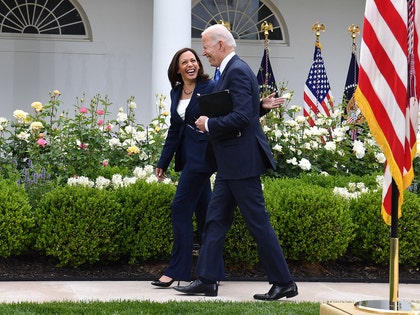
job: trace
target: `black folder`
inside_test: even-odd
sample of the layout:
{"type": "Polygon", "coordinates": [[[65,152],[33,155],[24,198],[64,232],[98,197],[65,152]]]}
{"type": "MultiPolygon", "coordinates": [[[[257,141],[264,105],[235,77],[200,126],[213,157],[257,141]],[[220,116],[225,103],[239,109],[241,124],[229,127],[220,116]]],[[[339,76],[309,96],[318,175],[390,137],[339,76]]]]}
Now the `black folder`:
{"type": "MultiPolygon", "coordinates": [[[[233,108],[233,104],[231,98],[230,93],[228,89],[220,91],[201,95],[197,95],[201,115],[209,117],[213,117],[224,116],[232,112],[233,108]]],[[[232,131],[217,135],[213,135],[210,130],[210,138],[222,140],[236,138],[241,136],[240,129],[232,131]]]]}
{"type": "Polygon", "coordinates": [[[202,115],[210,117],[224,116],[233,111],[233,106],[229,90],[225,90],[219,91],[207,94],[197,95],[201,116],[202,115]]]}

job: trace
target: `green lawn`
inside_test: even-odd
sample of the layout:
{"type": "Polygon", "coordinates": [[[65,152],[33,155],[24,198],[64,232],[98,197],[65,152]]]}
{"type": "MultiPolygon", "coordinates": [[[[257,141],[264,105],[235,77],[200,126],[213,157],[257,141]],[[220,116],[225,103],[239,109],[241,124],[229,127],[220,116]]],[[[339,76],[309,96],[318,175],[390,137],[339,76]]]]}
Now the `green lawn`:
{"type": "Polygon", "coordinates": [[[226,315],[230,314],[239,315],[247,314],[270,315],[274,314],[289,315],[312,315],[319,314],[320,303],[301,302],[297,303],[293,302],[282,302],[278,301],[268,302],[222,302],[218,301],[212,302],[171,302],[163,303],[143,301],[119,301],[115,302],[77,302],[79,303],[65,302],[33,303],[20,303],[0,304],[0,314],[9,315],[16,314],[33,315],[37,314],[50,315],[84,314],[85,315],[103,315],[108,314],[112,315],[163,314],[211,314],[226,315]]]}

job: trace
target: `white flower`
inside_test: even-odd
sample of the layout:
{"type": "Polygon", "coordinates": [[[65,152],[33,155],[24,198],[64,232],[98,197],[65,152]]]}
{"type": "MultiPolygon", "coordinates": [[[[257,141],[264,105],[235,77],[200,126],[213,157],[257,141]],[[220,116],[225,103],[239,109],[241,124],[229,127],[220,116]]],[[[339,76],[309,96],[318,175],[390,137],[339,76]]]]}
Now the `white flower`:
{"type": "Polygon", "coordinates": [[[305,123],[307,119],[303,116],[302,115],[298,115],[295,119],[299,124],[301,124],[305,123]]]}
{"type": "Polygon", "coordinates": [[[144,169],[140,167],[136,167],[133,172],[134,176],[135,176],[140,179],[146,178],[147,177],[147,173],[144,169]]]}
{"type": "Polygon", "coordinates": [[[136,177],[124,177],[123,181],[123,185],[126,186],[128,186],[132,184],[136,183],[137,179],[136,177]]]}
{"type": "Polygon", "coordinates": [[[120,140],[116,138],[111,138],[108,143],[111,148],[120,147],[121,145],[120,140]]]}
{"type": "Polygon", "coordinates": [[[328,151],[335,152],[336,150],[336,143],[332,141],[327,141],[325,144],[325,149],[328,151]]]}
{"type": "Polygon", "coordinates": [[[286,93],[280,96],[282,97],[279,98],[283,98],[287,100],[290,100],[292,96],[292,93],[286,93]]]}
{"type": "Polygon", "coordinates": [[[284,122],[285,126],[293,127],[297,127],[298,125],[298,123],[296,121],[292,120],[288,120],[284,122]]]}
{"type": "Polygon", "coordinates": [[[365,153],[365,149],[364,145],[361,141],[357,140],[355,140],[353,144],[353,151],[354,151],[356,156],[358,159],[362,159],[364,157],[365,153]]]}
{"type": "Polygon", "coordinates": [[[127,120],[128,119],[128,115],[127,114],[123,112],[119,112],[117,115],[117,122],[123,122],[127,120]]]}
{"type": "Polygon", "coordinates": [[[282,131],[277,129],[278,130],[275,130],[274,134],[276,138],[280,138],[282,135],[282,131]]]}
{"type": "Polygon", "coordinates": [[[151,165],[147,165],[144,167],[144,171],[145,170],[147,174],[151,175],[154,174],[154,167],[151,165]]]}
{"type": "Polygon", "coordinates": [[[137,106],[135,102],[133,101],[132,100],[129,104],[129,108],[131,109],[135,109],[137,106]]]}
{"type": "Polygon", "coordinates": [[[158,181],[157,177],[155,176],[150,175],[150,176],[147,177],[146,180],[147,183],[153,183],[158,181]]]}
{"type": "Polygon", "coordinates": [[[381,152],[376,152],[375,155],[376,160],[380,163],[385,163],[386,159],[385,155],[381,152]]]}
{"type": "Polygon", "coordinates": [[[96,179],[95,184],[95,185],[98,189],[102,189],[105,188],[109,186],[111,182],[110,180],[102,176],[100,176],[96,179]]]}
{"type": "Polygon", "coordinates": [[[311,169],[311,165],[310,161],[305,158],[302,158],[299,163],[299,167],[303,170],[309,170],[311,169]]]}
{"type": "Polygon", "coordinates": [[[24,131],[20,132],[17,136],[19,139],[23,140],[28,141],[28,140],[30,136],[30,134],[26,132],[22,132],[24,131]]]}
{"type": "Polygon", "coordinates": [[[287,158],[286,163],[294,165],[298,165],[296,157],[291,158],[293,159],[288,159],[287,158]]]}
{"type": "Polygon", "coordinates": [[[134,139],[139,142],[144,141],[148,140],[147,139],[147,135],[146,131],[136,131],[133,135],[134,139]]]}
{"type": "Polygon", "coordinates": [[[282,152],[282,146],[278,144],[276,144],[273,148],[273,150],[280,152],[282,152]]]}
{"type": "Polygon", "coordinates": [[[115,174],[113,175],[111,180],[112,184],[115,188],[122,187],[124,183],[123,182],[122,175],[118,174],[115,174]]]}
{"type": "Polygon", "coordinates": [[[293,112],[297,113],[301,111],[301,106],[295,105],[294,105],[290,107],[290,111],[293,112]]]}
{"type": "Polygon", "coordinates": [[[8,120],[6,118],[2,117],[0,117],[0,126],[2,127],[1,131],[2,130],[7,127],[8,123],[8,120]]]}
{"type": "Polygon", "coordinates": [[[68,178],[67,183],[70,186],[75,186],[77,185],[85,187],[90,187],[90,188],[94,187],[94,182],[92,181],[87,177],[83,176],[78,176],[80,177],[74,177],[68,178]]]}

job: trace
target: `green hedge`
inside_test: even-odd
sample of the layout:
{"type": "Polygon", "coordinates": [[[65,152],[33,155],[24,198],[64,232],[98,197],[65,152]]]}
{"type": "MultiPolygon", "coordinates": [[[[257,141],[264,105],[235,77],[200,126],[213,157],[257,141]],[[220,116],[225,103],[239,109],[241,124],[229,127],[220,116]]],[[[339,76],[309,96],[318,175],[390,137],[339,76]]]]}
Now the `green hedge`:
{"type": "Polygon", "coordinates": [[[285,254],[288,259],[311,262],[334,260],[343,255],[354,236],[354,227],[349,210],[348,204],[340,197],[333,194],[331,189],[313,185],[298,179],[268,179],[263,182],[267,206],[271,215],[272,224],[277,232],[285,254]]]}
{"type": "Polygon", "coordinates": [[[34,222],[35,222],[29,201],[24,189],[16,183],[8,180],[0,180],[0,257],[6,258],[13,254],[14,255],[19,254],[29,249],[33,241],[34,234],[33,233],[34,222]]]}
{"type": "MultiPolygon", "coordinates": [[[[152,260],[169,260],[172,244],[172,233],[170,209],[176,186],[142,181],[125,187],[104,190],[72,186],[58,187],[40,197],[33,210],[24,189],[8,180],[0,180],[0,256],[5,258],[28,251],[51,257],[60,265],[78,267],[84,264],[104,263],[127,258],[131,263],[152,260]]],[[[389,263],[389,227],[384,222],[380,214],[381,192],[372,190],[356,199],[349,200],[334,194],[333,190],[335,186],[345,187],[349,182],[363,181],[373,188],[375,182],[372,176],[363,178],[341,177],[305,176],[301,178],[289,179],[264,178],[263,182],[267,208],[272,223],[277,233],[287,259],[309,262],[331,261],[349,256],[370,263],[389,263]]],[[[406,191],[402,217],[399,221],[399,255],[401,264],[417,266],[420,258],[420,212],[420,199],[418,195],[406,191]]],[[[251,268],[258,263],[256,245],[246,228],[238,209],[235,219],[226,239],[224,255],[226,266],[240,269],[251,268]]]]}
{"type": "Polygon", "coordinates": [[[172,244],[172,229],[170,213],[172,200],[175,193],[176,186],[157,183],[147,183],[144,181],[137,181],[135,184],[120,188],[115,191],[118,201],[122,206],[123,211],[122,216],[123,224],[120,233],[124,243],[120,246],[124,249],[124,253],[129,256],[131,263],[138,260],[159,259],[167,259],[171,252],[172,244]]]}
{"type": "MultiPolygon", "coordinates": [[[[357,227],[355,231],[356,237],[349,247],[349,252],[363,261],[372,262],[379,264],[388,264],[390,255],[390,227],[384,223],[381,213],[381,205],[382,195],[381,191],[377,191],[362,195],[358,200],[353,200],[350,204],[350,210],[353,217],[353,221],[357,223],[357,227]]],[[[399,262],[402,264],[413,266],[417,266],[420,259],[420,198],[416,194],[406,191],[404,195],[404,202],[402,208],[402,216],[398,221],[399,262]]]]}

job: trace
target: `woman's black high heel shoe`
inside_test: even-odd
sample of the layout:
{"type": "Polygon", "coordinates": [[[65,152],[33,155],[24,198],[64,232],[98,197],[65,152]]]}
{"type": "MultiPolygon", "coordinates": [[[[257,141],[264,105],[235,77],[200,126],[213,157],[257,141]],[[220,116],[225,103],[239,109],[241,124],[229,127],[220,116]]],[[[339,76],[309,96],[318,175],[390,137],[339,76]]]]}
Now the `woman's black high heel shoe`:
{"type": "MultiPolygon", "coordinates": [[[[157,279],[151,282],[152,285],[160,287],[168,287],[172,285],[172,283],[176,280],[172,279],[172,280],[167,282],[163,282],[158,279],[157,279]]],[[[178,281],[178,286],[180,283],[180,281],[178,281]]]]}

